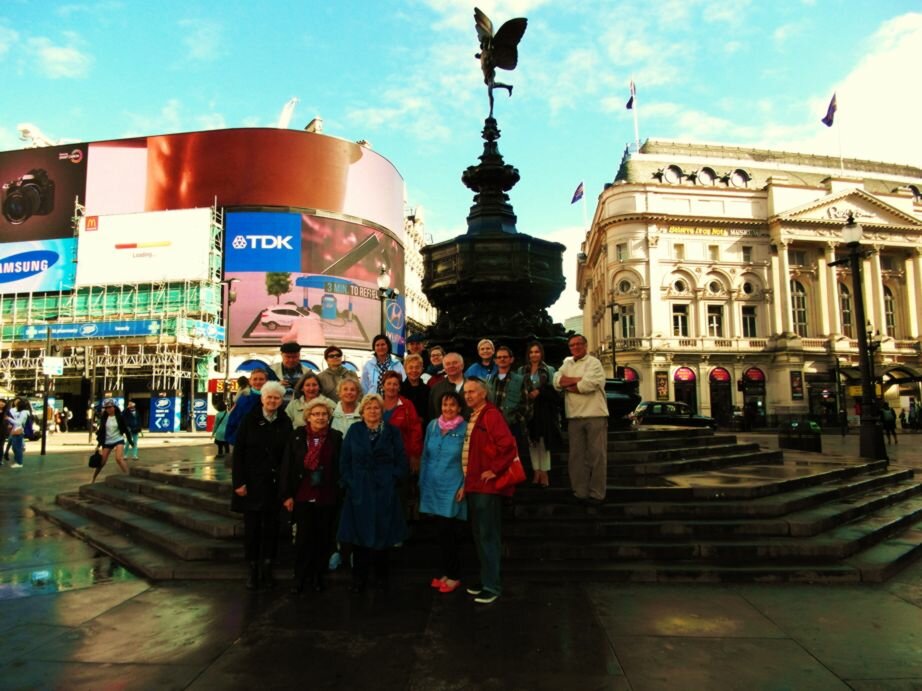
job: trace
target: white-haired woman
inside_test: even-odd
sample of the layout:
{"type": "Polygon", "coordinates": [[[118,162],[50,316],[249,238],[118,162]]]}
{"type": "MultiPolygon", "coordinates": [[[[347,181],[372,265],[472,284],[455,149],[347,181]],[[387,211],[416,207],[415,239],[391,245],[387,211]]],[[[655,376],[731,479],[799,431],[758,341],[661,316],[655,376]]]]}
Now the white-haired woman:
{"type": "Polygon", "coordinates": [[[261,581],[268,588],[274,587],[273,564],[276,556],[279,527],[280,502],[279,497],[279,471],[292,431],[291,420],[280,410],[286,390],[279,382],[268,382],[263,385],[260,392],[261,404],[249,412],[241,422],[233,450],[232,483],[233,488],[232,509],[243,514],[245,554],[249,569],[246,589],[256,589],[261,581]]]}
{"type": "Polygon", "coordinates": [[[323,574],[327,567],[334,540],[336,512],[339,495],[339,459],[342,443],[342,435],[330,427],[332,408],[325,397],[316,397],[306,403],[303,414],[304,424],[295,430],[285,456],[281,474],[283,505],[292,514],[296,529],[295,593],[302,593],[307,579],[315,592],[324,590],[323,574]]]}
{"type": "Polygon", "coordinates": [[[346,489],[338,536],[340,542],[354,545],[353,580],[352,592],[362,592],[366,586],[370,569],[374,565],[376,585],[386,589],[388,582],[388,549],[406,540],[407,529],[397,489],[400,482],[407,477],[409,466],[399,429],[383,422],[384,405],[382,397],[374,392],[365,395],[359,407],[362,422],[351,426],[345,437],[340,458],[340,483],[346,489]]]}

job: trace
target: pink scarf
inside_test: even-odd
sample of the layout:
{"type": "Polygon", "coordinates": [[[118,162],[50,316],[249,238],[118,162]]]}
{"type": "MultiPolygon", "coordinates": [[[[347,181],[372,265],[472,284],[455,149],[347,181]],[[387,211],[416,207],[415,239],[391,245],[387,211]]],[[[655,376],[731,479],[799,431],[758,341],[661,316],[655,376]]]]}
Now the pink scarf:
{"type": "Polygon", "coordinates": [[[443,415],[437,419],[438,425],[443,435],[457,428],[465,419],[459,414],[450,420],[446,420],[443,415]]]}

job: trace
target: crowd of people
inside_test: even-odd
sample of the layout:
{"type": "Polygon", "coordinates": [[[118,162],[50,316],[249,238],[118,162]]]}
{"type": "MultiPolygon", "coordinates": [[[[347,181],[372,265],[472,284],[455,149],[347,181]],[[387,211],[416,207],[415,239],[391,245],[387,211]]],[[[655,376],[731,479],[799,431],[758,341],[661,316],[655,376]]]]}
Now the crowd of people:
{"type": "Polygon", "coordinates": [[[388,587],[391,550],[402,545],[409,535],[408,523],[423,519],[434,522],[440,556],[430,585],[441,593],[451,593],[461,587],[460,543],[468,524],[479,562],[479,580],[465,589],[479,604],[490,604],[501,596],[501,525],[503,502],[514,494],[519,465],[531,471],[530,481],[538,488],[548,487],[551,453],[562,448],[560,409],[569,417],[571,448],[569,474],[574,500],[591,505],[605,499],[607,409],[604,394],[605,375],[599,360],[587,354],[585,337],[575,336],[568,341],[571,353],[558,372],[545,362],[542,344],[530,343],[518,368],[511,348],[482,339],[477,347],[478,359],[465,371],[463,355],[434,346],[426,353],[421,339],[410,337],[403,361],[395,357],[385,334],[372,339],[372,357],[359,374],[343,366],[343,351],[332,345],[323,353],[327,368],[318,374],[303,369],[296,344],[282,345],[282,362],[270,371],[253,369],[231,410],[219,411],[215,435],[220,453],[232,445],[232,509],[243,514],[248,589],[274,588],[279,536],[295,534],[294,592],[325,590],[324,575],[332,562],[352,562],[352,591],[388,587]]]}

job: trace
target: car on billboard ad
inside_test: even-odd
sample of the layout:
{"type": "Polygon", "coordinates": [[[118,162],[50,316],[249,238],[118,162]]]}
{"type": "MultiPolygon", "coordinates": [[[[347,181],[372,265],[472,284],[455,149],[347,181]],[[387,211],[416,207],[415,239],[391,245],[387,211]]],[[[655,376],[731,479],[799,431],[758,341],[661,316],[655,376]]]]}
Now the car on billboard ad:
{"type": "Polygon", "coordinates": [[[396,238],[384,230],[343,220],[306,214],[261,212],[242,212],[226,214],[225,277],[237,279],[236,290],[237,298],[231,308],[230,344],[257,346],[276,345],[285,340],[296,340],[304,346],[322,346],[332,343],[345,347],[367,349],[373,336],[382,330],[382,320],[398,351],[403,339],[403,248],[396,238]],[[398,295],[382,309],[377,282],[383,271],[398,295]]]}

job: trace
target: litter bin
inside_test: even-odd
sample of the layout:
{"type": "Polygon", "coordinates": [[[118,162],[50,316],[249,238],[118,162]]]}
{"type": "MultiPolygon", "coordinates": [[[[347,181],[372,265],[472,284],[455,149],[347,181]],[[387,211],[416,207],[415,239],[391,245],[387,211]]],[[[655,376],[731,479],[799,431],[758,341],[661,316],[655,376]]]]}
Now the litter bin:
{"type": "Polygon", "coordinates": [[[821,429],[817,422],[793,420],[780,425],[778,438],[779,448],[820,453],[822,452],[822,442],[821,429]]]}

